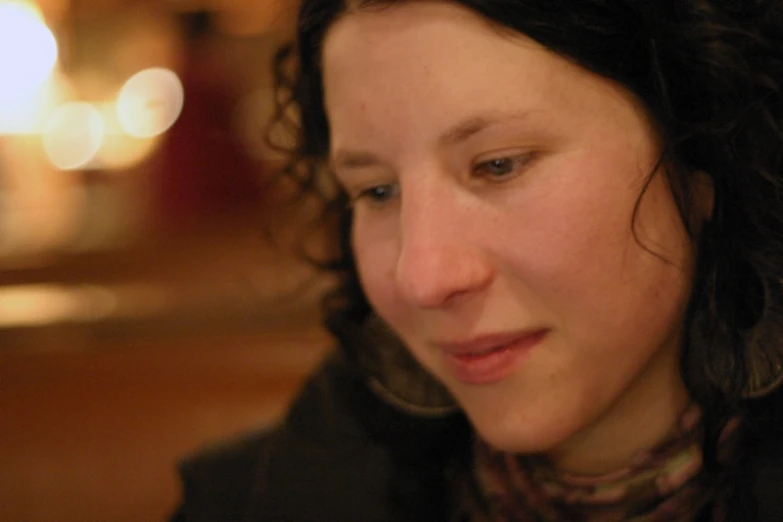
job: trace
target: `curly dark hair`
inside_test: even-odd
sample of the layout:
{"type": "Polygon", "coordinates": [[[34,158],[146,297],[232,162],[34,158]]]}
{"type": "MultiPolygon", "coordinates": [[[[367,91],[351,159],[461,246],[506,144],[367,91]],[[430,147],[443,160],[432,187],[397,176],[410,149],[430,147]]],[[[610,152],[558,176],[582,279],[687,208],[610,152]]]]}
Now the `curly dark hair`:
{"type": "MultiPolygon", "coordinates": [[[[783,1],[768,0],[453,0],[502,28],[524,34],[562,56],[628,89],[645,106],[659,133],[664,148],[660,159],[687,232],[699,248],[693,292],[686,317],[682,364],[685,381],[693,399],[703,406],[708,431],[704,449],[708,464],[718,430],[728,416],[753,410],[749,405],[776,388],[783,372],[783,105],[783,1]],[[694,222],[696,172],[707,173],[715,191],[713,217],[697,234],[694,222]]],[[[322,177],[328,176],[325,162],[329,149],[329,131],[324,106],[321,67],[321,47],[328,28],[347,11],[369,7],[384,8],[406,0],[304,0],[300,8],[296,42],[280,49],[276,61],[278,112],[274,123],[292,126],[296,139],[284,171],[306,190],[316,190],[322,177]],[[293,107],[298,118],[289,118],[293,107]]],[[[323,194],[324,210],[333,216],[337,255],[323,264],[340,278],[338,288],[326,298],[326,325],[352,352],[352,340],[371,311],[359,283],[350,246],[351,213],[343,193],[323,194]]]]}

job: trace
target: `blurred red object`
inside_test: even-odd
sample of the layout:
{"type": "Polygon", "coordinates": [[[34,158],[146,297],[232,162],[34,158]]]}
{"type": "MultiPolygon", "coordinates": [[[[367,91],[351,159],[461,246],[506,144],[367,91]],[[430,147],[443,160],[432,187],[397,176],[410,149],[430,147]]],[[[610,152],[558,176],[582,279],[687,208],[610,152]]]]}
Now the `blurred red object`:
{"type": "Polygon", "coordinates": [[[218,37],[212,35],[210,15],[204,13],[190,13],[186,18],[187,48],[181,79],[184,87],[185,101],[181,115],[169,132],[161,153],[161,160],[153,181],[153,206],[156,226],[179,229],[239,213],[259,204],[262,191],[263,167],[247,153],[235,129],[234,118],[239,98],[237,80],[217,42],[218,37]]]}

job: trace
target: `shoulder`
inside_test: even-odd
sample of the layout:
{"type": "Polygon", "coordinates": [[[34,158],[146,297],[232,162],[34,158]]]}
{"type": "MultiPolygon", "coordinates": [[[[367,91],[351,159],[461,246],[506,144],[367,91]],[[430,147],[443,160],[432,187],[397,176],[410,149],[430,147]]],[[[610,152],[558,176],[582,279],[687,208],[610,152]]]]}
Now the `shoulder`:
{"type": "Polygon", "coordinates": [[[242,514],[251,501],[252,495],[252,485],[258,477],[274,446],[274,441],[280,437],[280,429],[274,429],[269,431],[249,433],[234,439],[223,441],[205,448],[183,460],[178,467],[183,489],[183,502],[172,521],[201,522],[223,520],[242,520],[242,514]]]}
{"type": "Polygon", "coordinates": [[[747,441],[747,477],[739,477],[750,486],[758,510],[759,518],[762,522],[777,522],[783,520],[783,460],[783,390],[779,390],[763,400],[753,405],[752,412],[755,421],[747,441]]]}
{"type": "Polygon", "coordinates": [[[206,449],[185,460],[180,466],[184,491],[184,500],[176,521],[197,522],[235,520],[315,521],[348,520],[378,521],[439,519],[445,493],[443,476],[446,463],[466,437],[468,426],[460,414],[438,418],[420,418],[399,410],[381,400],[370,390],[361,374],[339,357],[328,359],[305,385],[282,424],[271,431],[253,433],[206,449]]]}
{"type": "Polygon", "coordinates": [[[783,451],[781,447],[781,440],[767,441],[756,448],[751,463],[750,473],[752,486],[760,521],[765,522],[778,522],[783,520],[783,465],[783,451]]]}

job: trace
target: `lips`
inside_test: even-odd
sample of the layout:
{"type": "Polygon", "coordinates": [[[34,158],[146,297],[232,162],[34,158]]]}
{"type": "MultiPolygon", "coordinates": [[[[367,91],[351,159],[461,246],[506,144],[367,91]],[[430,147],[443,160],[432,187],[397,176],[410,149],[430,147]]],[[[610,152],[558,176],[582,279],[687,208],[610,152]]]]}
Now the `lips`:
{"type": "Polygon", "coordinates": [[[528,331],[479,337],[467,342],[449,343],[439,343],[438,346],[443,354],[446,365],[451,371],[456,379],[466,384],[483,385],[495,383],[503,380],[511,374],[519,361],[537,345],[546,336],[547,330],[528,331]]]}

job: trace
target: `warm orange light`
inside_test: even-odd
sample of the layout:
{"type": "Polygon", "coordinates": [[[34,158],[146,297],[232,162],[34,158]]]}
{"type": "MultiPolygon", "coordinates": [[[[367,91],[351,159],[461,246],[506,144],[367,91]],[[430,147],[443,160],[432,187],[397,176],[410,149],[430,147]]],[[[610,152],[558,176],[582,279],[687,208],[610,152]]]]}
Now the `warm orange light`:
{"type": "Polygon", "coordinates": [[[99,105],[106,131],[103,143],[96,157],[96,162],[103,170],[124,170],[135,166],[147,159],[154,151],[160,141],[159,137],[142,138],[129,135],[122,128],[119,122],[115,103],[107,103],[99,105]]]}
{"type": "Polygon", "coordinates": [[[0,327],[38,326],[56,323],[95,320],[109,315],[117,308],[117,298],[108,289],[92,286],[68,287],[41,284],[35,285],[11,286],[0,290],[0,327]]]}

